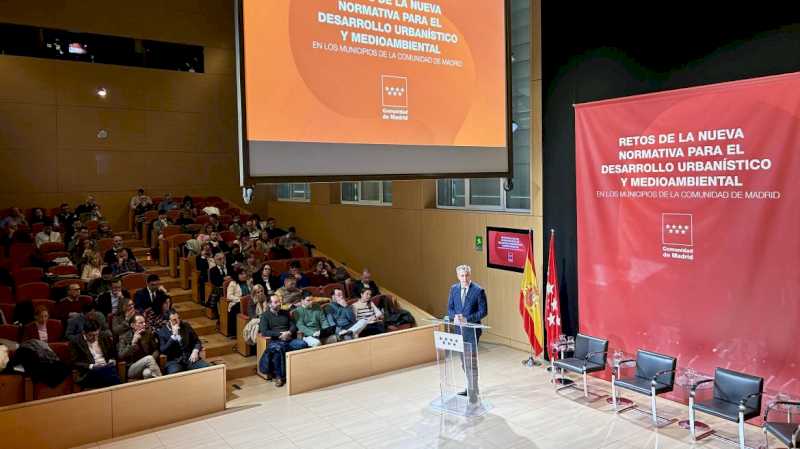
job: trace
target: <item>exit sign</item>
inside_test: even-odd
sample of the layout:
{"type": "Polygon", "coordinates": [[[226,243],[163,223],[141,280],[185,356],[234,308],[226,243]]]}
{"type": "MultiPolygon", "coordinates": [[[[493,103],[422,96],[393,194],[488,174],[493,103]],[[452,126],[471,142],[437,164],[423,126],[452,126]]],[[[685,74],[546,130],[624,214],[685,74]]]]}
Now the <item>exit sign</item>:
{"type": "Polygon", "coordinates": [[[483,236],[477,235],[476,235],[474,239],[474,247],[476,251],[482,251],[483,247],[483,236]]]}

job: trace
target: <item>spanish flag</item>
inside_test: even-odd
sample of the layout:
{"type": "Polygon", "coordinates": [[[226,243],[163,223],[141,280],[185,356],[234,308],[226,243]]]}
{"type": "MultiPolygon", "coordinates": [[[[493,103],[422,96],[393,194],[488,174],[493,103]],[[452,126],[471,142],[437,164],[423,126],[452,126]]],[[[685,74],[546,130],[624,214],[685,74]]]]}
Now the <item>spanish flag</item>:
{"type": "Polygon", "coordinates": [[[527,253],[522,280],[519,301],[519,311],[523,322],[523,326],[532,348],[534,356],[537,356],[543,352],[543,329],[541,299],[539,293],[534,266],[531,255],[532,251],[532,240],[530,248],[527,253]]]}

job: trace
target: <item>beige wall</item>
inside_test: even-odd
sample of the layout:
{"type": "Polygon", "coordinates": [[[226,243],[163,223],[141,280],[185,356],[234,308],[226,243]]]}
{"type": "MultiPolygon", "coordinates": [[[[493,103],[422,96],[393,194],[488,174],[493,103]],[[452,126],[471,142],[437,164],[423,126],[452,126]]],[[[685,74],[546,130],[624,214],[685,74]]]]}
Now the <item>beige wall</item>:
{"type": "Polygon", "coordinates": [[[233,200],[240,198],[237,166],[233,5],[231,0],[148,0],[129,2],[41,0],[34,2],[19,0],[0,0],[0,22],[23,24],[78,31],[200,45],[205,47],[205,74],[6,56],[0,56],[0,179],[0,208],[13,205],[55,207],[64,199],[74,206],[93,191],[113,226],[119,230],[127,225],[127,201],[138,187],[145,187],[154,196],[169,192],[176,194],[215,194],[233,200]],[[99,85],[110,90],[107,99],[101,99],[94,94],[99,85]],[[110,133],[107,140],[97,140],[96,133],[101,127],[110,133]]]}
{"type": "Polygon", "coordinates": [[[487,338],[525,349],[529,348],[518,311],[518,302],[521,274],[486,268],[486,251],[476,252],[473,247],[475,235],[484,236],[486,226],[498,226],[535,229],[536,273],[542,273],[543,248],[541,148],[541,61],[539,27],[540,2],[536,0],[532,5],[532,95],[531,172],[532,214],[494,213],[435,209],[435,181],[405,181],[393,183],[393,205],[389,207],[354,206],[338,204],[339,189],[337,184],[313,184],[311,203],[269,202],[269,214],[278,218],[282,226],[295,225],[299,233],[313,241],[322,251],[356,269],[367,265],[378,282],[431,313],[440,316],[446,312],[448,287],[456,281],[454,267],[464,262],[472,266],[474,279],[487,290],[489,301],[489,314],[485,324],[492,326],[487,338]]]}

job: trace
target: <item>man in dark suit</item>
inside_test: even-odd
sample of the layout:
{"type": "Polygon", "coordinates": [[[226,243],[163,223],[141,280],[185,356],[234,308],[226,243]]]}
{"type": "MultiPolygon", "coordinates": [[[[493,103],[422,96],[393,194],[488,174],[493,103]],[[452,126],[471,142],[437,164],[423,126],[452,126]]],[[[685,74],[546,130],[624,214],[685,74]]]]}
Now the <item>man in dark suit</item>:
{"type": "Polygon", "coordinates": [[[146,309],[151,308],[157,315],[161,312],[160,307],[169,297],[169,295],[165,289],[161,286],[159,276],[155,274],[150,274],[147,278],[147,287],[138,290],[135,294],[134,299],[135,307],[138,312],[143,313],[146,309]]]}
{"type": "Polygon", "coordinates": [[[110,290],[103,293],[98,296],[96,302],[97,304],[96,309],[105,315],[116,313],[123,307],[125,300],[130,298],[130,295],[128,291],[123,289],[121,281],[117,279],[111,282],[111,286],[110,290]]]}
{"type": "Polygon", "coordinates": [[[201,357],[202,343],[190,324],[181,320],[177,311],[172,309],[168,312],[169,320],[158,332],[161,353],[167,356],[164,374],[171,374],[183,371],[203,368],[212,366],[201,357]]]}
{"type": "Polygon", "coordinates": [[[376,296],[381,294],[378,286],[371,278],[371,273],[367,268],[363,268],[362,275],[360,280],[354,282],[352,287],[351,296],[356,298],[360,297],[363,290],[368,289],[372,291],[372,296],[376,296]]]}
{"type": "MultiPolygon", "coordinates": [[[[456,268],[456,272],[459,282],[450,287],[448,303],[448,315],[455,324],[481,324],[481,320],[487,316],[488,308],[485,290],[479,285],[471,280],[471,268],[466,265],[461,265],[456,268]]],[[[478,394],[477,347],[481,333],[481,329],[475,329],[474,332],[467,330],[462,335],[465,346],[471,345],[471,364],[472,368],[467,374],[469,399],[471,403],[477,402],[478,394]]],[[[466,395],[468,391],[463,391],[460,395],[466,395]]]]}
{"type": "Polygon", "coordinates": [[[72,364],[78,372],[77,384],[86,389],[106,387],[119,384],[120,380],[117,373],[116,360],[116,350],[111,336],[108,332],[101,333],[99,324],[93,320],[88,320],[84,326],[82,334],[70,341],[70,349],[72,364]]]}

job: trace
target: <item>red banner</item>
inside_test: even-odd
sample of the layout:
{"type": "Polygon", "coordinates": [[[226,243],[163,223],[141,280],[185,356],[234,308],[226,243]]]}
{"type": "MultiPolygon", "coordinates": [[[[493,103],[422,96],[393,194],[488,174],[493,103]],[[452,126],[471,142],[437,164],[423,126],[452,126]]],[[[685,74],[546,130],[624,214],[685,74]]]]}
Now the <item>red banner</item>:
{"type": "MultiPolygon", "coordinates": [[[[789,74],[579,105],[575,110],[579,256],[579,311],[581,332],[610,339],[610,353],[619,348],[632,353],[641,348],[678,357],[678,369],[689,367],[711,375],[716,367],[724,367],[764,377],[769,392],[800,396],[796,327],[800,316],[800,190],[796,185],[800,175],[800,74],[789,74]]],[[[677,389],[674,398],[684,395],[677,389]]]]}

